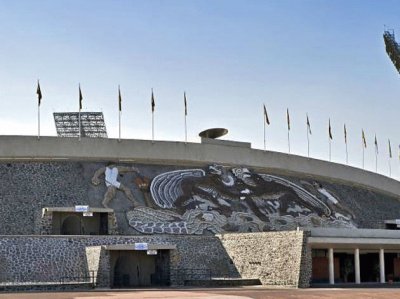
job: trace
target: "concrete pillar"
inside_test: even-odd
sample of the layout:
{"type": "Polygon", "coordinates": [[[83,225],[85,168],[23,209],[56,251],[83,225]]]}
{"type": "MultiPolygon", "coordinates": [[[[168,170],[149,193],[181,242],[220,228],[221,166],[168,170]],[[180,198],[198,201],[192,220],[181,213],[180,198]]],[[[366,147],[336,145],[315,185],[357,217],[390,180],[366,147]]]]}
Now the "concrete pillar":
{"type": "Polygon", "coordinates": [[[329,282],[330,284],[334,284],[334,255],[333,248],[329,248],[328,252],[329,268],[329,282]]]}
{"type": "Polygon", "coordinates": [[[355,282],[356,284],[360,284],[360,261],[359,252],[359,248],[356,248],[354,251],[354,257],[355,275],[355,282]]]}
{"type": "Polygon", "coordinates": [[[380,273],[380,281],[381,283],[385,283],[385,268],[384,253],[384,249],[380,249],[379,253],[379,257],[380,273]]]}

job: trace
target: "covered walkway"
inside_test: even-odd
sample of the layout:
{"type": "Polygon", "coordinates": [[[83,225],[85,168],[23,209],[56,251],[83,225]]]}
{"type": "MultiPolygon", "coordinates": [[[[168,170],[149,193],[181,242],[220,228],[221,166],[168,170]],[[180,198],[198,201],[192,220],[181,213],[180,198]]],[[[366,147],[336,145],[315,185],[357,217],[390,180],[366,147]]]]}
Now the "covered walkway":
{"type": "Polygon", "coordinates": [[[400,281],[400,231],[394,230],[364,229],[325,229],[319,228],[311,230],[311,235],[308,239],[308,243],[312,250],[312,284],[326,284],[333,285],[338,283],[341,284],[384,283],[392,284],[400,281]]]}

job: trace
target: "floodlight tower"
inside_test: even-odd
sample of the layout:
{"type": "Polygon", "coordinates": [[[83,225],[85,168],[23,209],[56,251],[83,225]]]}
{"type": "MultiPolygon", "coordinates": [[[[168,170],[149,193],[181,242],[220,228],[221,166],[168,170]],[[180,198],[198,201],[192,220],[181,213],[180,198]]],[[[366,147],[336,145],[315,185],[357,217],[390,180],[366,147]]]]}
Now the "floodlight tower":
{"type": "Polygon", "coordinates": [[[394,31],[392,30],[385,30],[383,36],[387,53],[393,64],[398,72],[400,73],[400,45],[396,42],[395,37],[394,31]]]}

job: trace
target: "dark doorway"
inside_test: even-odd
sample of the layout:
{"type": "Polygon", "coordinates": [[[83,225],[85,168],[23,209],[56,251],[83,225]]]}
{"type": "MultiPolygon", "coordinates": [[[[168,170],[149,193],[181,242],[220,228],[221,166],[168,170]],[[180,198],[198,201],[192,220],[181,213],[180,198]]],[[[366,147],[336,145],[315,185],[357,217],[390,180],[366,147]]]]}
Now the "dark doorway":
{"type": "Polygon", "coordinates": [[[379,258],[379,254],[377,253],[363,253],[365,254],[360,254],[360,274],[361,282],[379,282],[380,277],[379,258]]]}
{"type": "Polygon", "coordinates": [[[66,217],[63,222],[61,228],[61,234],[64,235],[78,235],[82,234],[81,220],[78,216],[72,215],[67,217],[66,217]]]}
{"type": "Polygon", "coordinates": [[[398,253],[385,253],[385,272],[386,282],[391,282],[398,281],[398,279],[395,279],[396,267],[398,253]]]}
{"type": "Polygon", "coordinates": [[[169,285],[169,250],[159,250],[156,255],[148,255],[146,250],[112,250],[110,255],[111,257],[111,287],[116,288],[142,287],[147,286],[152,286],[169,285]]]}
{"type": "Polygon", "coordinates": [[[340,275],[338,282],[341,282],[346,283],[350,282],[354,283],[355,282],[354,261],[354,254],[344,253],[335,253],[335,258],[336,256],[339,260],[339,277],[340,275]]]}
{"type": "Polygon", "coordinates": [[[92,213],[92,216],[84,217],[83,213],[69,212],[53,212],[52,229],[52,234],[57,235],[108,235],[108,213],[92,213]]]}

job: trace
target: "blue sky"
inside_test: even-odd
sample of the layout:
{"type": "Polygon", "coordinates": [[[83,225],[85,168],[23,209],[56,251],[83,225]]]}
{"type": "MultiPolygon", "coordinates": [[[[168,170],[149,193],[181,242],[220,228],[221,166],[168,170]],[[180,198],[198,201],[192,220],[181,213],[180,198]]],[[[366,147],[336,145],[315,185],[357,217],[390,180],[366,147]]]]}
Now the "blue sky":
{"type": "Polygon", "coordinates": [[[361,167],[361,129],[365,129],[368,145],[365,153],[366,169],[375,169],[373,138],[377,134],[380,149],[379,158],[379,172],[388,173],[387,140],[391,138],[394,157],[391,162],[394,176],[400,177],[400,165],[397,158],[400,137],[398,133],[400,104],[400,78],[385,52],[382,35],[384,24],[400,33],[400,3],[396,1],[321,1],[236,1],[230,0],[172,1],[73,1],[26,1],[0,0],[0,134],[35,135],[37,131],[36,80],[40,78],[43,94],[41,113],[42,131],[43,135],[56,135],[51,112],[76,111],[78,107],[78,82],[82,86],[84,111],[104,111],[109,137],[118,137],[117,87],[120,83],[123,99],[122,138],[151,139],[150,89],[154,89],[156,103],[155,126],[155,138],[162,140],[184,140],[183,91],[187,91],[188,105],[188,141],[199,142],[198,132],[211,127],[226,127],[230,132],[224,139],[251,142],[254,148],[263,148],[263,102],[267,107],[271,123],[267,130],[267,145],[270,150],[287,152],[286,108],[289,108],[292,122],[291,139],[292,154],[307,155],[305,115],[309,113],[313,134],[311,138],[311,157],[328,159],[328,118],[331,118],[333,135],[332,160],[339,163],[344,162],[343,123],[347,124],[349,140],[349,158],[352,165],[361,167]]]}

